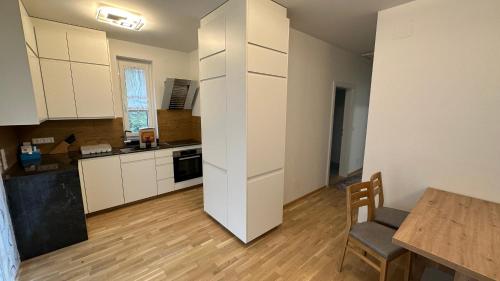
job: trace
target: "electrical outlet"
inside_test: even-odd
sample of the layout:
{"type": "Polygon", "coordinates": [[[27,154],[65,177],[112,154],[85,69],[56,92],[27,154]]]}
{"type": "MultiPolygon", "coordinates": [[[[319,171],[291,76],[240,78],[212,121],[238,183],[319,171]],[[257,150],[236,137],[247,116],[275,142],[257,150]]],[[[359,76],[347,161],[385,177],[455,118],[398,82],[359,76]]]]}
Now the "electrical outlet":
{"type": "Polygon", "coordinates": [[[47,144],[54,143],[54,138],[52,137],[48,137],[44,138],[33,138],[32,140],[32,144],[36,145],[37,144],[47,144]]]}

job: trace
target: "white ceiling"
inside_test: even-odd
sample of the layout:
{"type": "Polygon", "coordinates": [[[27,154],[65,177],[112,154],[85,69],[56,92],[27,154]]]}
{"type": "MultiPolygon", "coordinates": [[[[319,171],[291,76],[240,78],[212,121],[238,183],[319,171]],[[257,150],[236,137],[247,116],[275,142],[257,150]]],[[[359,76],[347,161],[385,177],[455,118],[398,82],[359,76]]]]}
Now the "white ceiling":
{"type": "MultiPolygon", "coordinates": [[[[87,27],[103,30],[108,33],[108,37],[182,51],[191,51],[197,48],[197,30],[200,18],[216,8],[227,0],[107,0],[103,1],[89,0],[22,0],[31,16],[87,27]],[[142,14],[145,18],[146,24],[140,32],[123,29],[95,21],[96,8],[102,5],[107,5],[119,7],[142,14]]],[[[412,0],[274,0],[287,7],[292,27],[353,52],[360,53],[372,51],[374,46],[377,11],[411,1],[412,0]]]]}

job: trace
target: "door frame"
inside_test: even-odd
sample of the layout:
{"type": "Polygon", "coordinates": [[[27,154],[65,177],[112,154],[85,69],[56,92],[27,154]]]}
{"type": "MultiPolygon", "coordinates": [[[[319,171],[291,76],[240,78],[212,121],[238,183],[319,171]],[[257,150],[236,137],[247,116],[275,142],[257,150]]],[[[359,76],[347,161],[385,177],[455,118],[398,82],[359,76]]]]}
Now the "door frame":
{"type": "Polygon", "coordinates": [[[351,135],[353,128],[352,115],[355,94],[356,92],[355,86],[351,83],[338,81],[338,82],[332,81],[332,97],[330,111],[329,134],[327,163],[326,164],[326,172],[325,185],[328,186],[330,182],[330,174],[331,158],[332,146],[333,128],[335,104],[336,92],[336,88],[338,87],[346,89],[345,96],[343,127],[343,132],[341,143],[341,148],[339,168],[339,176],[347,177],[349,173],[348,168],[349,159],[350,141],[351,135]],[[349,131],[349,135],[345,133],[349,131]]]}

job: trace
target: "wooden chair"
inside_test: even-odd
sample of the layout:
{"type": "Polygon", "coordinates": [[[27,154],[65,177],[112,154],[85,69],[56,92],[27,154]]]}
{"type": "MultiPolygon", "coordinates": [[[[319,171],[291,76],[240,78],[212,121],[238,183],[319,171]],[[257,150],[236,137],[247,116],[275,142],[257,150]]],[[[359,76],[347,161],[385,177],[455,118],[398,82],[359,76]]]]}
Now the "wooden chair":
{"type": "Polygon", "coordinates": [[[345,244],[339,264],[338,272],[341,272],[347,251],[352,253],[371,266],[380,272],[380,281],[385,281],[387,278],[387,272],[388,264],[393,260],[403,255],[407,254],[407,262],[405,272],[405,281],[409,280],[411,257],[408,251],[392,243],[392,238],[395,232],[395,230],[386,226],[373,222],[373,202],[370,191],[371,187],[370,182],[361,182],[363,183],[353,184],[347,188],[347,223],[345,240],[345,244]],[[368,222],[358,223],[358,213],[360,208],[366,206],[368,209],[368,222]],[[369,258],[369,254],[373,259],[369,258]],[[380,262],[377,265],[376,261],[380,262]]]}
{"type": "Polygon", "coordinates": [[[384,207],[384,198],[382,178],[381,172],[377,172],[372,175],[370,179],[371,189],[371,197],[374,202],[377,195],[378,197],[378,204],[373,203],[374,206],[373,219],[376,222],[390,227],[396,229],[398,229],[409,214],[408,212],[392,208],[384,207]]]}

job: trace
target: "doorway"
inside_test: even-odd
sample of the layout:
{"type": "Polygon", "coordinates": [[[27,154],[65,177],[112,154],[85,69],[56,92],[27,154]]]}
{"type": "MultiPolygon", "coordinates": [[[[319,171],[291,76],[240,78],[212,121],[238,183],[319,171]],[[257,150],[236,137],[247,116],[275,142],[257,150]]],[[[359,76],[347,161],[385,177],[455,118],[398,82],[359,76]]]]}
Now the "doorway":
{"type": "Polygon", "coordinates": [[[346,100],[347,88],[337,87],[335,89],[335,96],[333,118],[332,136],[330,164],[330,182],[335,182],[336,178],[340,178],[339,173],[340,164],[341,160],[341,155],[342,143],[344,128],[344,118],[345,112],[346,100]]]}

